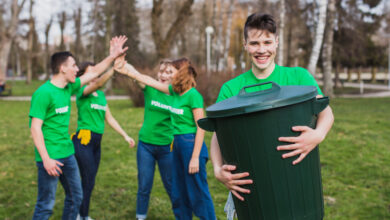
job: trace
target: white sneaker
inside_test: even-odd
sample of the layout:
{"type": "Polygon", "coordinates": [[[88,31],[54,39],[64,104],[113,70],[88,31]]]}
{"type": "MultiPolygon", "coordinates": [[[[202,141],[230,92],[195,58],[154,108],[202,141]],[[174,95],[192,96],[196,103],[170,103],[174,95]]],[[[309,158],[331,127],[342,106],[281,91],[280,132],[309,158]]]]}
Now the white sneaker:
{"type": "Polygon", "coordinates": [[[77,218],[75,219],[78,220],[95,220],[93,219],[92,218],[88,216],[86,217],[82,217],[78,214],[77,218]]]}

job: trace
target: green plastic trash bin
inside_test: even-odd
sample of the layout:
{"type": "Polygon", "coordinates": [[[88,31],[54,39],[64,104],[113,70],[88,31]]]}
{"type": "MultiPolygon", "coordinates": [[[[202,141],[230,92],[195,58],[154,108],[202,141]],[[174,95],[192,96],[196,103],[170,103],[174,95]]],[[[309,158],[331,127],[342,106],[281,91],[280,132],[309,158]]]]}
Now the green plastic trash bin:
{"type": "Polygon", "coordinates": [[[317,89],[313,86],[280,86],[273,82],[270,82],[244,87],[238,95],[215,104],[206,109],[207,117],[198,121],[200,127],[206,130],[216,132],[222,155],[227,164],[237,165],[237,172],[249,172],[254,183],[243,187],[251,190],[251,194],[242,194],[246,201],[240,201],[234,197],[234,202],[239,220],[318,220],[323,218],[324,214],[319,152],[318,146],[297,165],[292,165],[292,161],[298,157],[283,159],[282,155],[287,151],[277,151],[276,147],[285,143],[279,142],[277,137],[286,136],[298,136],[299,132],[293,132],[291,128],[297,125],[304,125],[315,128],[318,113],[328,105],[329,101],[327,97],[316,99],[317,89]],[[248,92],[259,86],[270,88],[260,91],[248,92]]]}

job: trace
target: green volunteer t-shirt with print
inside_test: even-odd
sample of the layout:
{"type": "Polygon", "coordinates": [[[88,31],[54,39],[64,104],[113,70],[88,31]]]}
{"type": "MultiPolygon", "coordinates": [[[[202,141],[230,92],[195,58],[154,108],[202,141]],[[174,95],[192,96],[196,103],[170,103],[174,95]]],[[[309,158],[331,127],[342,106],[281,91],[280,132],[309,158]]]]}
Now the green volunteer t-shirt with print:
{"type": "MultiPolygon", "coordinates": [[[[71,102],[71,95],[75,94],[80,88],[80,79],[77,77],[75,83],[68,83],[64,88],[60,88],[54,85],[49,81],[48,81],[37,89],[34,93],[31,100],[31,105],[29,115],[30,120],[29,125],[31,128],[31,118],[37,118],[43,120],[42,129],[45,146],[49,156],[52,159],[59,159],[67,157],[74,154],[74,147],[69,135],[68,129],[70,120],[71,102]]],[[[39,163],[42,159],[36,147],[35,149],[35,158],[39,163]]]]}
{"type": "Polygon", "coordinates": [[[171,143],[173,139],[173,127],[171,118],[170,113],[171,106],[173,98],[169,95],[159,91],[149,86],[145,86],[143,90],[144,94],[145,105],[144,116],[144,121],[141,129],[139,133],[139,139],[143,142],[156,145],[166,145],[171,143]]]}
{"type": "Polygon", "coordinates": [[[97,90],[97,91],[85,96],[84,97],[83,92],[87,86],[87,84],[78,90],[76,97],[76,101],[78,112],[78,119],[77,126],[78,124],[77,130],[84,129],[90,130],[95,133],[102,134],[104,133],[105,121],[105,115],[107,107],[107,103],[104,92],[97,90]]]}
{"type": "Polygon", "coordinates": [[[181,95],[173,91],[172,85],[170,85],[169,90],[173,97],[174,98],[172,108],[171,110],[174,129],[174,135],[185,134],[196,133],[197,127],[193,115],[192,109],[199,108],[203,108],[203,98],[201,94],[194,88],[192,88],[185,93],[181,95]]]}
{"type": "MultiPolygon", "coordinates": [[[[250,85],[272,81],[282,86],[293,85],[305,85],[316,86],[318,94],[323,95],[317,83],[314,78],[306,69],[299,67],[286,67],[275,65],[275,69],[273,71],[270,76],[264,79],[259,79],[253,74],[252,69],[232,79],[224,84],[221,89],[218,97],[217,102],[230,98],[230,97],[238,95],[239,91],[244,87],[250,85]]],[[[249,88],[244,91],[253,92],[258,91],[263,89],[267,89],[273,85],[269,84],[270,85],[258,86],[249,88]]]]}

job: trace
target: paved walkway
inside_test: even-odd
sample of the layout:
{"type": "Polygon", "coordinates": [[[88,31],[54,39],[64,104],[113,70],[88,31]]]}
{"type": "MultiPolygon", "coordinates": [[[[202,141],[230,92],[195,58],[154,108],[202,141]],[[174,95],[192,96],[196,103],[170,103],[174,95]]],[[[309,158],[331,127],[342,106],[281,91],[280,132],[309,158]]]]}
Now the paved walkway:
{"type": "MultiPolygon", "coordinates": [[[[388,85],[371,84],[367,83],[360,83],[344,82],[343,85],[345,87],[359,88],[363,87],[363,91],[366,89],[374,90],[378,90],[378,92],[374,92],[359,94],[344,94],[338,95],[335,97],[350,98],[366,98],[385,97],[390,97],[390,90],[388,85]]],[[[319,82],[320,85],[322,85],[322,82],[319,82]]]]}
{"type": "MultiPolygon", "coordinates": [[[[388,86],[388,85],[369,84],[363,83],[365,84],[355,83],[345,82],[342,86],[347,87],[359,88],[363,85],[363,89],[378,90],[378,92],[374,92],[361,94],[346,94],[338,95],[335,97],[350,98],[365,98],[386,97],[390,97],[390,90],[388,86]]],[[[1,97],[0,95],[0,100],[17,101],[30,101],[32,97],[28,96],[7,96],[1,97]]],[[[106,96],[107,100],[124,100],[129,99],[129,96],[123,95],[120,96],[114,95],[110,96],[106,96]]],[[[75,99],[75,97],[72,97],[73,102],[75,99]]],[[[323,82],[319,82],[320,85],[323,82]]]]}

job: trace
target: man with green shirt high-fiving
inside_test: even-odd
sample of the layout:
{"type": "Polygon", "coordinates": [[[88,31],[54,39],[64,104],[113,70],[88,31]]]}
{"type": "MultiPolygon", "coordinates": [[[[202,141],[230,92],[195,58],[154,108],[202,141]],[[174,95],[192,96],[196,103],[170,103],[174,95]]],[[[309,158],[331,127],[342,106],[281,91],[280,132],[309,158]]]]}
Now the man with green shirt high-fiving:
{"type": "Polygon", "coordinates": [[[66,195],[65,199],[62,219],[76,219],[82,199],[82,192],[81,183],[78,166],[74,156],[74,147],[69,135],[68,129],[70,120],[71,100],[71,95],[75,94],[82,86],[97,77],[106,70],[117,57],[125,52],[128,48],[122,48],[128,38],[121,36],[112,38],[110,45],[110,53],[108,57],[92,68],[80,78],[75,78],[79,69],[73,56],[70,52],[59,52],[52,55],[51,60],[51,67],[54,74],[51,79],[38,88],[34,93],[32,97],[30,111],[29,115],[30,119],[30,128],[35,147],[35,156],[38,169],[38,194],[33,219],[40,220],[49,219],[52,213],[58,180],[60,180],[66,195]]]}
{"type": "MultiPolygon", "coordinates": [[[[319,96],[323,96],[321,91],[312,75],[306,69],[299,67],[288,67],[278,66],[275,62],[275,58],[278,45],[278,38],[276,32],[276,24],[272,16],[266,14],[256,13],[248,16],[244,29],[244,46],[250,57],[252,65],[252,68],[248,71],[227,82],[222,86],[217,102],[224,100],[237,95],[242,88],[246,86],[264,82],[272,81],[282,85],[307,85],[316,86],[319,96]]],[[[283,158],[298,156],[293,162],[294,165],[302,161],[325,137],[332,126],[334,119],[331,108],[328,106],[319,114],[317,124],[315,129],[305,126],[293,126],[293,131],[302,133],[297,137],[280,137],[278,141],[289,142],[290,144],[276,147],[280,151],[290,151],[283,154],[283,158]]],[[[222,158],[217,138],[214,132],[211,142],[210,151],[216,178],[220,181],[231,191],[234,196],[243,201],[245,199],[239,194],[242,193],[250,194],[249,190],[242,187],[244,185],[253,183],[248,172],[238,173],[232,174],[232,171],[236,170],[236,166],[224,164],[222,158]]]]}

